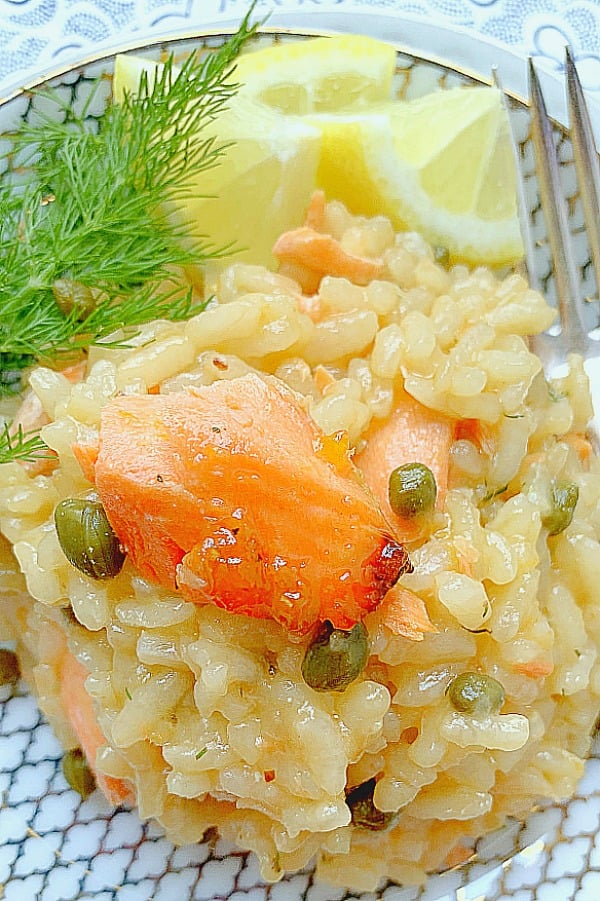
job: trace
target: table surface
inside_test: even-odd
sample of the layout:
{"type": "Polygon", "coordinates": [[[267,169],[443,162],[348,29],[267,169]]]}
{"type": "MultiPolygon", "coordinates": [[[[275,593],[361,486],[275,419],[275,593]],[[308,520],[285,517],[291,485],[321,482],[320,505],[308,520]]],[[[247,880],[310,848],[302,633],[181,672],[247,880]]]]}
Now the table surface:
{"type": "MultiPolygon", "coordinates": [[[[248,8],[247,0],[0,0],[0,98],[33,81],[38,75],[68,66],[86,55],[179,32],[235,24],[248,8]]],[[[341,23],[346,13],[364,16],[373,11],[406,14],[418,25],[422,18],[424,28],[432,23],[490,40],[522,57],[532,54],[546,70],[561,72],[564,44],[572,46],[585,89],[600,103],[600,0],[505,0],[257,0],[256,11],[259,16],[270,13],[270,24],[288,23],[295,14],[306,26],[315,12],[336,14],[335,23],[341,23]]],[[[600,896],[600,872],[594,864],[598,838],[596,821],[589,830],[589,848],[583,861],[581,848],[563,837],[548,848],[542,842],[481,883],[475,895],[462,889],[452,897],[458,901],[483,901],[487,898],[502,901],[597,901],[600,896]]],[[[594,760],[586,778],[592,792],[600,770],[600,761],[594,760]]]]}

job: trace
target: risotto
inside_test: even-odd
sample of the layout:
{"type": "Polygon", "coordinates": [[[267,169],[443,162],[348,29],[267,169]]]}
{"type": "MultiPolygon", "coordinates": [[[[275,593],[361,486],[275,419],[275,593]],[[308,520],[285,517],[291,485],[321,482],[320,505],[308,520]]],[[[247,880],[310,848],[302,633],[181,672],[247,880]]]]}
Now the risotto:
{"type": "MultiPolygon", "coordinates": [[[[32,371],[30,404],[38,404],[43,439],[57,456],[34,465],[0,465],[3,629],[17,640],[24,673],[65,748],[84,746],[101,788],[114,803],[135,803],[142,818],[156,819],[175,843],[200,842],[208,828],[257,853],[264,878],[271,882],[316,860],[318,875],[328,883],[370,891],[387,878],[407,884],[468,858],[476,838],[525,813],[540,799],[563,799],[574,791],[583,769],[600,703],[598,588],[600,578],[600,470],[584,431],[593,412],[581,359],[572,356],[566,377],[548,381],[526,338],[550,326],[554,313],[518,274],[499,278],[486,268],[446,267],[416,233],[395,234],[386,218],[354,218],[336,201],[327,203],[317,228],[338,251],[327,269],[307,261],[288,238],[279,244],[280,271],[236,263],[214,277],[206,309],[185,323],[158,321],[143,327],[127,347],[94,347],[76,372],[32,371]],[[349,466],[353,483],[360,486],[411,560],[353,620],[340,625],[321,613],[294,629],[294,619],[239,608],[223,594],[207,598],[180,584],[170,586],[141,565],[153,556],[127,542],[129,508],[107,513],[127,554],[109,578],[97,578],[71,564],[59,542],[55,510],[66,499],[98,500],[93,449],[104,433],[103,411],[144,398],[174,406],[228,380],[232,394],[250,379],[306,415],[321,441],[323,467],[349,466]],[[347,683],[318,685],[307,675],[310,662],[331,635],[351,635],[358,626],[365,643],[347,683]],[[423,514],[400,510],[387,487],[392,468],[421,463],[435,476],[435,503],[423,514]]],[[[292,490],[282,503],[290,534],[309,533],[317,518],[292,490]]],[[[270,512],[275,502],[263,481],[254,500],[270,512]]],[[[333,551],[314,524],[324,559],[333,551]]],[[[265,593],[277,567],[264,565],[265,593]]]]}

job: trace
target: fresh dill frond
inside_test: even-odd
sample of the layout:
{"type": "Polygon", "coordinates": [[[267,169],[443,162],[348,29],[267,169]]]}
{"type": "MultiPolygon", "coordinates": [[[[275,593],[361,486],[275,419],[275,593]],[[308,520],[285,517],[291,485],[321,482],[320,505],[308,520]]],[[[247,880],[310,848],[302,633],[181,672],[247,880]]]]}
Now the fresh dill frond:
{"type": "Polygon", "coordinates": [[[24,432],[20,425],[15,432],[11,431],[11,425],[5,421],[0,431],[0,464],[18,461],[23,461],[31,462],[37,459],[51,457],[53,453],[42,440],[37,432],[24,432]]]}
{"type": "Polygon", "coordinates": [[[227,148],[212,137],[203,137],[203,130],[224,109],[237,87],[231,78],[236,55],[258,27],[249,25],[254,2],[236,34],[219,49],[204,56],[192,52],[176,75],[172,55],[154,75],[142,74],[138,92],[108,106],[100,121],[88,120],[86,107],[78,111],[52,91],[44,92],[44,109],[53,101],[53,112],[37,111],[35,122],[25,123],[13,137],[20,168],[30,173],[25,182],[4,177],[0,192],[0,393],[13,387],[16,373],[36,361],[48,362],[60,355],[104,340],[112,333],[158,318],[182,319],[201,309],[176,273],[181,266],[200,265],[230,249],[211,247],[172,216],[172,204],[190,195],[195,176],[216,165],[227,148]]]}

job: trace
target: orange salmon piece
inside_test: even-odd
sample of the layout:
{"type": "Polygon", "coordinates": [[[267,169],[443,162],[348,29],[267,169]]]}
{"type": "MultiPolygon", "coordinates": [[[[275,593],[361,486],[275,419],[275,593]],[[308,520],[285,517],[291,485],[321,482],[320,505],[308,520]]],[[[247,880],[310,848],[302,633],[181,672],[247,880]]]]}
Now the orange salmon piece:
{"type": "Polygon", "coordinates": [[[526,663],[516,664],[512,667],[516,672],[532,679],[540,679],[551,675],[554,669],[554,665],[551,660],[543,659],[537,659],[526,663]]]}
{"type": "Polygon", "coordinates": [[[64,375],[70,383],[75,384],[81,381],[86,373],[87,363],[84,359],[61,370],[62,375],[64,375]]]}
{"type": "Polygon", "coordinates": [[[305,217],[304,225],[313,229],[319,232],[323,230],[325,224],[326,206],[326,196],[323,190],[318,189],[313,192],[305,217]]]}
{"type": "Polygon", "coordinates": [[[401,635],[412,640],[419,641],[423,640],[425,633],[438,631],[429,617],[425,603],[422,598],[407,588],[397,584],[388,593],[382,603],[382,622],[396,635],[401,635]]]}
{"type": "Polygon", "coordinates": [[[561,439],[571,446],[576,453],[584,469],[588,470],[593,454],[593,449],[589,440],[582,433],[569,433],[561,439]]]}
{"type": "Polygon", "coordinates": [[[86,444],[80,443],[72,445],[74,455],[78,462],[84,476],[89,482],[94,483],[95,479],[95,466],[98,454],[98,444],[86,444]]]}
{"type": "Polygon", "coordinates": [[[437,486],[437,506],[441,507],[447,490],[450,449],[454,439],[454,424],[451,420],[425,407],[405,392],[400,395],[394,410],[388,420],[371,430],[365,449],[355,457],[355,462],[363,472],[366,482],[379,501],[383,511],[402,541],[411,541],[420,537],[422,526],[415,520],[399,517],[391,508],[388,496],[389,477],[393,470],[402,465],[414,462],[424,463],[433,473],[437,486]]]}
{"type": "Polygon", "coordinates": [[[116,806],[133,800],[133,790],[123,781],[99,772],[96,767],[96,755],[99,748],[107,744],[106,738],[97,722],[92,700],[85,688],[85,681],[89,673],[82,664],[69,652],[65,652],[61,669],[61,682],[60,695],[64,711],[76,735],[90,767],[94,774],[97,785],[110,803],[116,806]]]}
{"type": "Polygon", "coordinates": [[[110,401],[102,411],[99,448],[94,481],[110,522],[132,562],[142,575],[180,593],[194,603],[212,602],[231,611],[259,618],[272,618],[293,632],[304,633],[324,619],[341,629],[349,629],[377,606],[402,573],[412,569],[406,550],[391,535],[377,503],[347,455],[323,453],[327,440],[286,386],[250,374],[238,379],[218,381],[207,387],[168,395],[124,396],[110,401]]]}
{"type": "Polygon", "coordinates": [[[321,299],[319,294],[300,294],[296,301],[298,310],[311,318],[314,323],[319,322],[323,317],[323,308],[321,299]]]}
{"type": "Polygon", "coordinates": [[[448,853],[445,859],[445,863],[448,868],[456,868],[461,866],[474,856],[474,848],[470,848],[458,843],[448,853]]]}
{"type": "Polygon", "coordinates": [[[366,285],[381,274],[381,262],[346,252],[339,241],[330,235],[322,233],[309,226],[301,227],[284,233],[278,238],[273,247],[273,254],[283,263],[291,265],[296,278],[306,292],[311,293],[324,275],[342,276],[359,285],[366,285]],[[302,281],[299,277],[303,269],[308,276],[302,281]]]}
{"type": "Polygon", "coordinates": [[[492,429],[487,425],[476,419],[461,419],[456,422],[454,439],[457,440],[468,440],[490,457],[494,452],[494,442],[492,429]]]}

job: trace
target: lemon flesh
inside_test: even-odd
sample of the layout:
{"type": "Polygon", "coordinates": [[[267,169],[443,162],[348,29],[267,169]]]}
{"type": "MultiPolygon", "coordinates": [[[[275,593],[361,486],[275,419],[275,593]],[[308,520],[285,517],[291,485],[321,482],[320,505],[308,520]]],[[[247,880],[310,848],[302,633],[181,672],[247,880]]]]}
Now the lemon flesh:
{"type": "Polygon", "coordinates": [[[217,166],[202,173],[197,182],[202,195],[186,199],[182,214],[194,230],[208,236],[212,244],[220,248],[231,244],[236,260],[270,265],[275,262],[270,250],[281,233],[302,223],[311,193],[315,186],[320,147],[320,133],[303,121],[286,121],[248,98],[238,96],[203,135],[230,144],[217,166]]]}
{"type": "MultiPolygon", "coordinates": [[[[113,100],[118,103],[122,102],[126,93],[136,95],[139,89],[142,73],[147,72],[150,87],[154,77],[161,77],[164,66],[146,58],[127,54],[117,54],[115,58],[112,83],[112,92],[113,100]]],[[[173,80],[179,75],[179,70],[174,65],[173,70],[173,80]]]]}
{"type": "MultiPolygon", "coordinates": [[[[193,176],[187,188],[187,196],[177,201],[176,212],[187,225],[191,234],[217,249],[229,248],[223,256],[224,263],[234,260],[270,265],[275,263],[270,250],[281,232],[301,224],[315,183],[320,147],[320,132],[308,122],[285,117],[248,96],[239,94],[232,97],[228,105],[213,122],[208,123],[199,131],[198,139],[204,141],[213,138],[218,145],[228,145],[215,166],[193,176]]],[[[136,94],[142,71],[147,71],[151,84],[157,65],[153,61],[121,54],[116,59],[113,83],[113,96],[118,103],[126,91],[136,94]]],[[[173,68],[174,78],[179,73],[173,68]]]]}
{"type": "MultiPolygon", "coordinates": [[[[234,243],[236,259],[272,265],[271,247],[280,233],[301,223],[313,187],[323,187],[328,199],[342,200],[354,214],[388,216],[398,230],[418,230],[430,243],[448,248],[452,262],[493,265],[513,264],[524,256],[517,211],[517,177],[507,114],[499,90],[483,86],[441,90],[409,102],[390,99],[396,54],[392,46],[370,38],[348,35],[283,43],[240,55],[231,77],[241,84],[228,109],[201,133],[201,138],[214,137],[221,143],[231,143],[218,166],[195,177],[191,197],[178,205],[192,231],[218,247],[234,243]]],[[[117,101],[125,89],[136,92],[142,70],[153,71],[155,64],[135,57],[118,56],[115,69],[114,92],[117,101]]]]}
{"type": "Polygon", "coordinates": [[[368,112],[309,116],[308,120],[322,131],[322,144],[317,181],[329,197],[341,200],[357,215],[388,215],[397,229],[409,229],[421,232],[430,243],[447,247],[453,260],[476,264],[501,265],[522,259],[523,249],[517,210],[517,177],[508,117],[498,90],[486,86],[439,91],[409,102],[387,102],[368,112]]]}
{"type": "Polygon", "coordinates": [[[353,35],[342,35],[329,38],[318,38],[302,41],[287,42],[244,53],[238,59],[232,76],[240,85],[240,92],[272,108],[289,115],[304,115],[308,113],[360,109],[389,98],[396,64],[396,52],[390,44],[369,37],[353,35]]]}

